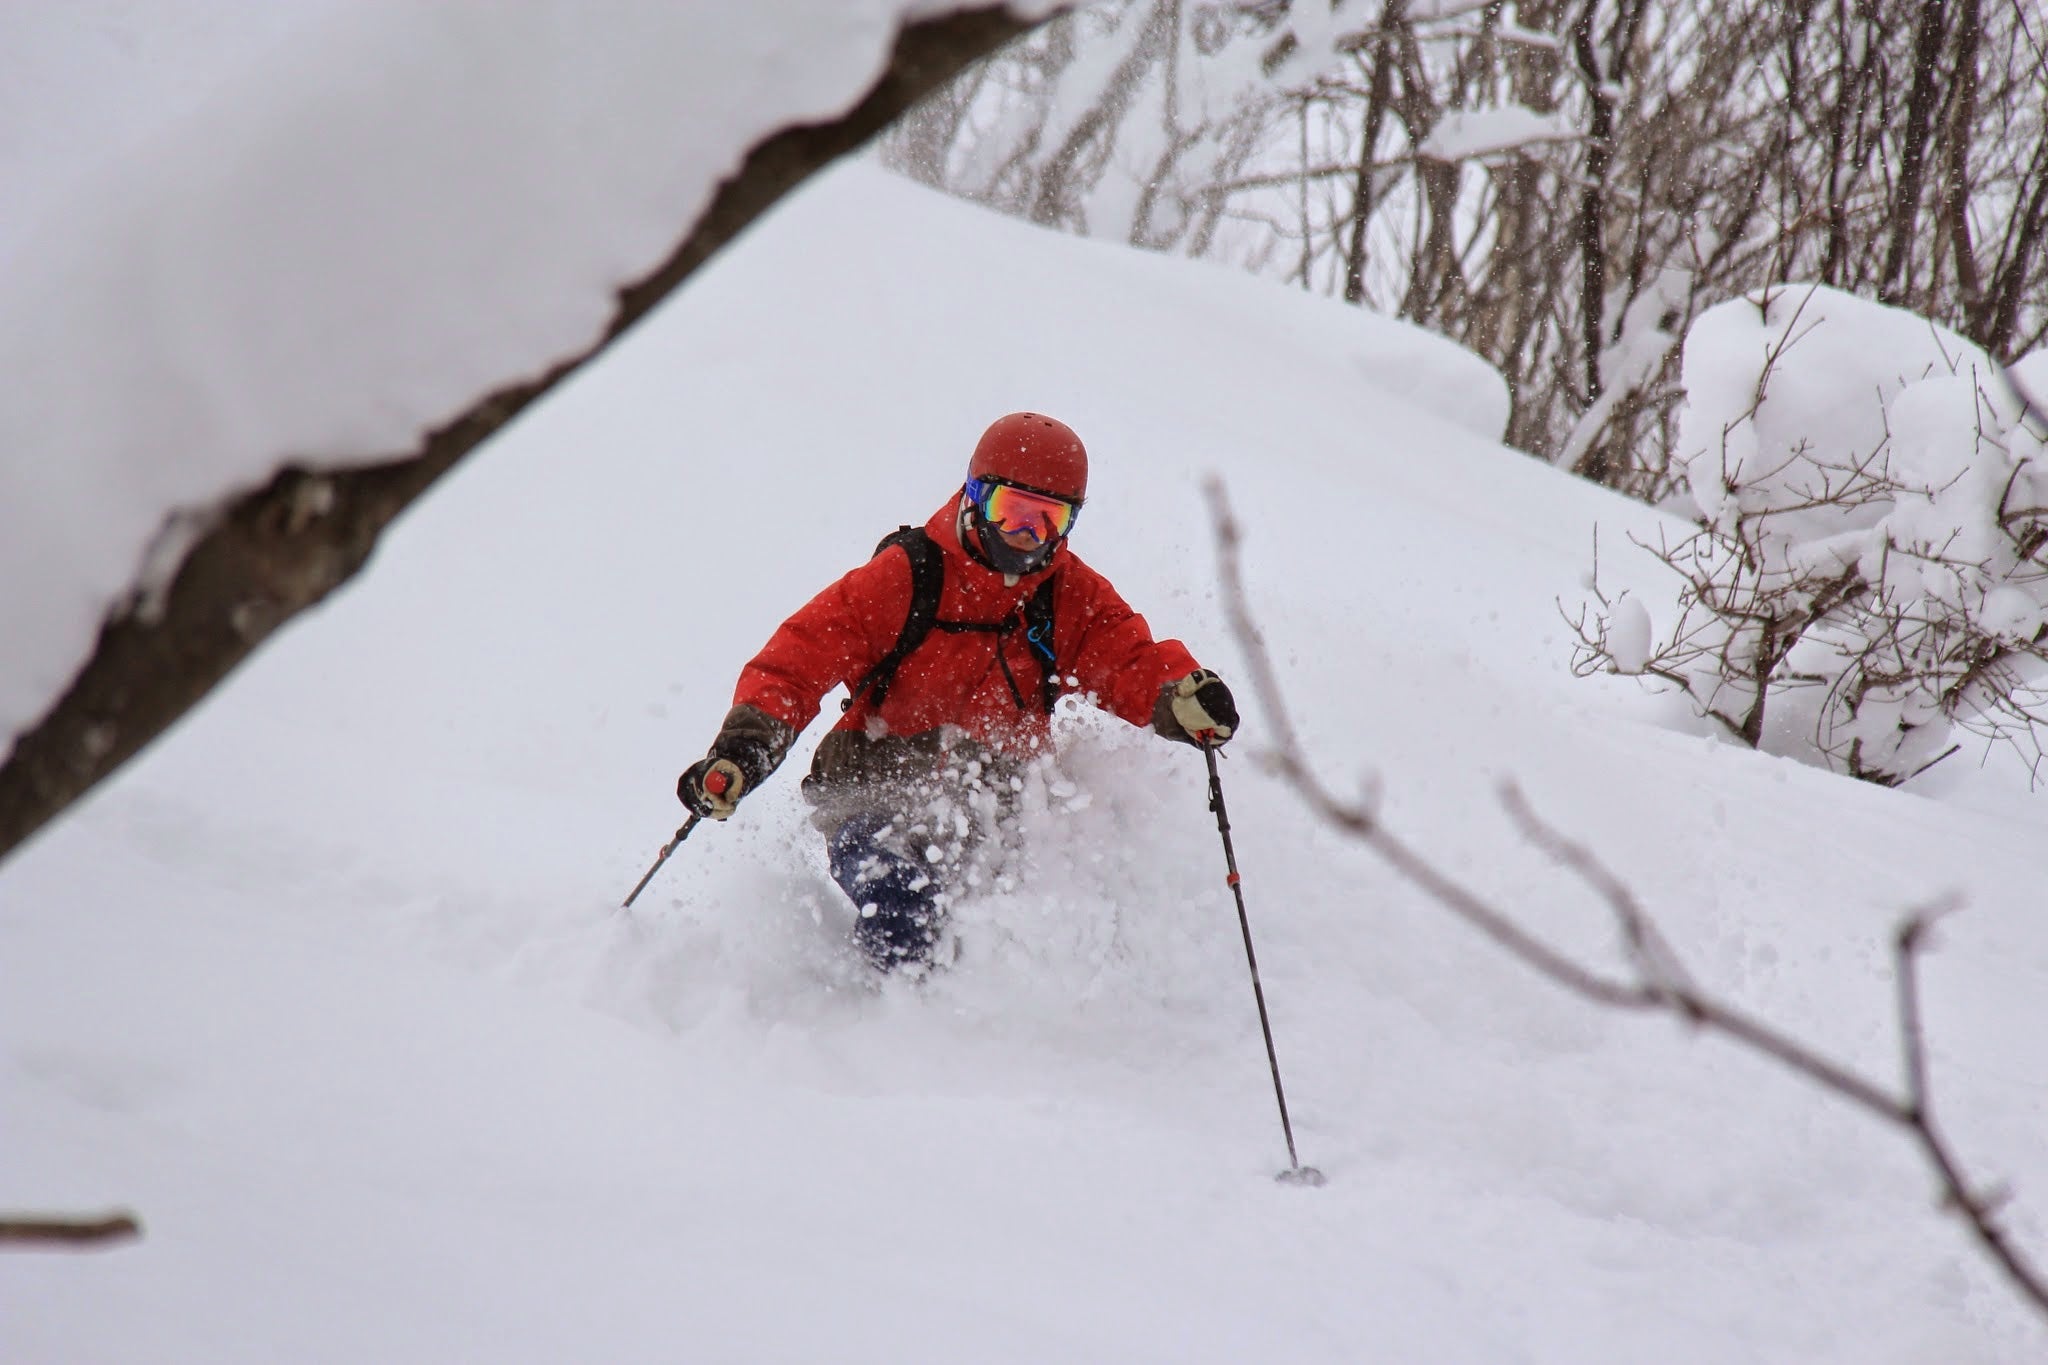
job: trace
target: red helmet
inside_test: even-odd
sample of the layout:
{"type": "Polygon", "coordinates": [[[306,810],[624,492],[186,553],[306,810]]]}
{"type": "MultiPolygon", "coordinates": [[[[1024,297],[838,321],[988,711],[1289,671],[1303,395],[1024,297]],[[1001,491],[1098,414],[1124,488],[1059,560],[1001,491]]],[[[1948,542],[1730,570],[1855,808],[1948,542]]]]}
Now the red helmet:
{"type": "Polygon", "coordinates": [[[1029,411],[1002,416],[983,433],[976,447],[968,471],[968,479],[990,478],[1023,486],[1080,504],[1085,498],[1087,481],[1087,453],[1079,437],[1066,425],[1049,417],[1029,411]]]}

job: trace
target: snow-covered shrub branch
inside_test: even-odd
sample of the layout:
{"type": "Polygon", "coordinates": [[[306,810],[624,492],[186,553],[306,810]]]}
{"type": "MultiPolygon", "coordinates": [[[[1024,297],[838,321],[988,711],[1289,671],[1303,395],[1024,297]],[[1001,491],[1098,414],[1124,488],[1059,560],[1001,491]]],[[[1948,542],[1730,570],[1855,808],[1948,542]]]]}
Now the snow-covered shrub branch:
{"type": "Polygon", "coordinates": [[[1315,817],[1368,849],[1434,902],[1546,979],[1590,1003],[1618,1010],[1671,1017],[1760,1056],[1899,1133],[1915,1147],[1941,1190],[1940,1207],[1961,1221],[1973,1243],[2035,1313],[2048,1323],[2048,1272],[2013,1237],[2005,1221],[2004,1188],[1971,1173],[1947,1138],[1936,1112],[1930,1086],[1918,966],[1944,905],[1914,910],[1901,921],[1890,944],[1896,987],[1894,1012],[1904,1080],[1896,1085],[1867,1077],[1714,993],[1691,973],[1640,900],[1595,852],[1565,836],[1510,782],[1499,793],[1504,810],[1527,841],[1577,878],[1613,916],[1624,970],[1584,963],[1523,928],[1510,912],[1488,902],[1386,826],[1371,799],[1347,800],[1336,795],[1315,772],[1293,724],[1267,644],[1254,618],[1240,568],[1241,534],[1220,484],[1211,484],[1211,496],[1225,613],[1248,665],[1250,686],[1271,739],[1266,758],[1315,817]]]}
{"type": "Polygon", "coordinates": [[[2048,733],[2048,563],[2048,450],[1989,356],[1958,336],[1917,317],[1816,286],[1771,290],[1709,310],[1686,338],[1679,471],[1698,513],[1692,534],[1642,545],[1669,571],[1669,593],[1607,595],[1593,579],[1594,599],[1575,614],[1575,672],[1645,676],[1682,688],[1700,713],[1752,748],[1773,741],[1863,779],[1895,786],[1955,751],[1957,730],[2015,749],[2038,774],[2048,733]]]}

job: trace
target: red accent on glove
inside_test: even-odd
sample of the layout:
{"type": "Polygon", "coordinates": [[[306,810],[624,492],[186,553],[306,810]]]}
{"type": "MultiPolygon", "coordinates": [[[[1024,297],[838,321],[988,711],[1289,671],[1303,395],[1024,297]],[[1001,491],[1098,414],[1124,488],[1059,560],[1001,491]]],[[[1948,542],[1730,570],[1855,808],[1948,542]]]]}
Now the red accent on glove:
{"type": "Polygon", "coordinates": [[[715,769],[708,772],[703,781],[703,789],[712,796],[723,796],[730,785],[730,778],[726,773],[715,769]]]}

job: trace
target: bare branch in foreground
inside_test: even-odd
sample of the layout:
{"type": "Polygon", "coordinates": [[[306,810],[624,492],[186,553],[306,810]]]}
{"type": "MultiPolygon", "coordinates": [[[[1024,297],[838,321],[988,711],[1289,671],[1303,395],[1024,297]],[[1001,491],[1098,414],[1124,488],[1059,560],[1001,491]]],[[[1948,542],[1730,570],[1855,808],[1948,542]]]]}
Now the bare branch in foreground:
{"type": "Polygon", "coordinates": [[[0,1216],[0,1248],[101,1247],[130,1241],[141,1236],[141,1225],[132,1214],[119,1212],[96,1218],[60,1218],[0,1216]]]}
{"type": "Polygon", "coordinates": [[[1918,962],[1934,919],[1951,907],[1935,907],[1911,913],[1895,935],[1896,1013],[1904,1070],[1902,1091],[1866,1078],[1769,1024],[1713,996],[1696,983],[1633,893],[1597,856],[1544,821],[1518,789],[1509,784],[1499,793],[1505,810],[1525,839],[1583,882],[1614,915],[1631,976],[1613,976],[1579,963],[1532,935],[1387,830],[1371,807],[1339,799],[1312,771],[1288,711],[1266,643],[1253,620],[1240,569],[1241,534],[1219,480],[1209,485],[1226,615],[1248,662],[1251,684],[1274,735],[1273,765],[1304,803],[1327,823],[1366,846],[1421,891],[1526,965],[1568,991],[1606,1007],[1671,1015],[1768,1059],[1910,1137],[1940,1184],[1943,1208],[1962,1220],[1977,1245],[2039,1316],[2048,1321],[2048,1277],[2012,1239],[2002,1220],[2003,1196],[1970,1177],[1936,1122],[1929,1081],[1918,982],[1918,962]]]}

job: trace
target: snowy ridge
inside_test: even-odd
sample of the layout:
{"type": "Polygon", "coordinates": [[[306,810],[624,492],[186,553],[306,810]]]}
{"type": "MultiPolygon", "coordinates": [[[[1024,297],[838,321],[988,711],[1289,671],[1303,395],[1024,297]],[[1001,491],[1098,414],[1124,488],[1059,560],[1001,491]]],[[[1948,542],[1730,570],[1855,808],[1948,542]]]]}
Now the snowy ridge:
{"type": "Polygon", "coordinates": [[[710,738],[738,667],[783,615],[946,488],[990,413],[1043,406],[1084,434],[1097,466],[1081,547],[1154,622],[1230,677],[1243,671],[1223,628],[1200,476],[1221,472],[1245,528],[1249,588],[1318,761],[1335,782],[1376,775],[1388,820],[1435,858],[1564,948],[1612,962],[1613,926],[1590,895],[1517,840],[1491,794],[1504,774],[1627,877],[1702,979],[1877,1078],[1894,1074],[1884,937],[1901,909],[1953,889],[1970,902],[1927,971],[1937,1084],[1955,1138],[1984,1172],[2013,1181],[2018,1235],[2048,1244],[2048,1110],[2039,806],[1997,771],[1955,773],[1934,799],[1865,787],[1678,729],[1629,682],[1573,680],[1556,600],[1579,593],[1597,521],[1605,550],[1658,516],[1500,449],[1460,419],[1457,383],[1360,384],[1378,355],[1455,375],[1449,348],[1397,324],[1204,269],[1032,231],[854,165],[806,189],[602,363],[541,406],[410,514],[360,581],[284,637],[169,740],[0,876],[1,1205],[135,1204],[151,1235],[116,1256],[11,1262],[0,1355],[22,1360],[843,1360],[2034,1361],[2045,1337],[1928,1201],[1925,1175],[1894,1139],[1749,1058],[1559,998],[1301,813],[1258,764],[1256,721],[1224,767],[1236,840],[1302,1153],[1332,1177],[1319,1192],[1273,1185],[1283,1154],[1198,757],[1094,716],[1064,721],[1061,764],[1031,808],[1032,855],[1018,888],[962,910],[959,963],[923,987],[865,988],[847,960],[791,770],[682,848],[631,916],[614,907],[674,824],[673,778],[710,738]]]}

